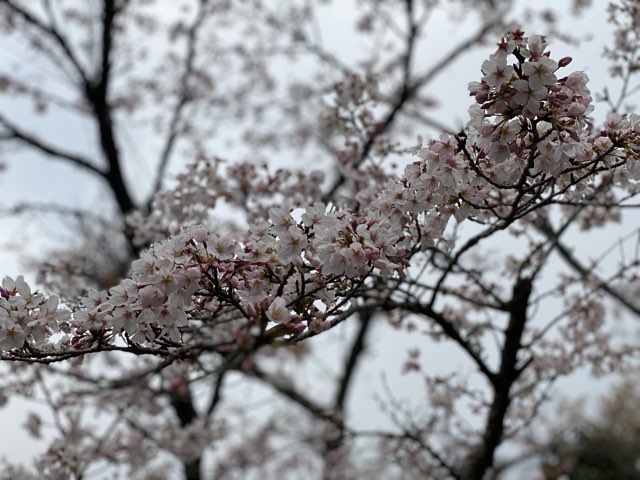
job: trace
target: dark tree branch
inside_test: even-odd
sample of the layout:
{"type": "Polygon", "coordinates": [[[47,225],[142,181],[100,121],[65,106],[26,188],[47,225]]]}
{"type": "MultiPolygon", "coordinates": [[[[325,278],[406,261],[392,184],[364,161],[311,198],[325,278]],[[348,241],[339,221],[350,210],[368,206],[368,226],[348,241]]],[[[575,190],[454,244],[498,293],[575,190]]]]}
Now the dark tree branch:
{"type": "MultiPolygon", "coordinates": [[[[493,28],[500,23],[502,19],[497,19],[487,23],[474,35],[454,48],[427,72],[412,81],[411,76],[412,58],[416,40],[419,33],[419,25],[415,24],[412,15],[412,1],[406,1],[407,16],[409,23],[409,31],[406,41],[406,52],[403,59],[403,81],[398,95],[387,114],[381,122],[379,127],[367,140],[362,148],[359,160],[356,164],[356,167],[366,160],[377,138],[390,130],[397,115],[402,112],[408,102],[413,99],[418,91],[429,83],[448,66],[477,42],[493,28]]],[[[341,173],[324,196],[323,202],[328,202],[348,178],[341,173]]]]}
{"type": "Polygon", "coordinates": [[[427,72],[420,76],[414,81],[413,86],[414,91],[423,87],[429,83],[459,57],[467,51],[481,39],[490,31],[502,22],[502,18],[498,18],[489,22],[488,22],[472,36],[455,47],[447,54],[427,72]]]}
{"type": "Polygon", "coordinates": [[[510,314],[501,355],[500,368],[494,384],[494,393],[481,442],[469,458],[464,466],[462,478],[466,480],[482,480],[485,474],[493,465],[495,452],[503,437],[505,417],[511,401],[510,390],[522,371],[518,366],[518,353],[521,347],[521,341],[527,319],[527,310],[532,289],[533,278],[518,278],[513,288],[510,306],[510,314]]]}
{"type": "MultiPolygon", "coordinates": [[[[344,415],[345,405],[349,390],[353,382],[358,362],[366,348],[365,341],[372,324],[373,311],[364,311],[358,314],[359,324],[358,330],[348,351],[348,355],[346,359],[338,386],[333,404],[334,411],[339,418],[344,419],[344,415]]],[[[326,455],[332,451],[337,449],[343,444],[345,435],[344,423],[341,428],[338,428],[334,435],[330,436],[325,440],[325,477],[327,477],[329,464],[326,459],[326,455]]]]}
{"type": "Polygon", "coordinates": [[[566,245],[560,241],[560,232],[555,231],[547,218],[539,216],[539,221],[537,225],[538,229],[549,238],[549,240],[555,243],[556,249],[560,255],[566,262],[570,266],[584,278],[592,278],[596,283],[598,288],[602,290],[619,302],[629,310],[635,314],[640,316],[640,308],[632,303],[614,288],[610,286],[604,281],[593,271],[585,267],[573,254],[566,245]]]}
{"type": "MultiPolygon", "coordinates": [[[[168,392],[172,406],[182,428],[186,428],[198,418],[198,414],[195,408],[189,382],[185,381],[169,389],[168,392]]],[[[201,476],[200,471],[200,467],[202,456],[200,455],[193,458],[182,459],[183,467],[185,475],[185,480],[200,480],[201,476]]]]}
{"type": "MultiPolygon", "coordinates": [[[[405,4],[408,28],[408,32],[406,38],[406,49],[402,59],[402,83],[395,101],[375,132],[370,135],[362,147],[358,160],[354,166],[357,167],[366,160],[378,137],[390,130],[396,116],[402,109],[407,101],[412,97],[415,91],[411,84],[411,76],[412,62],[415,44],[420,30],[420,26],[416,24],[413,18],[413,0],[407,0],[405,4]]],[[[324,197],[323,201],[328,202],[345,182],[347,179],[344,174],[340,174],[324,197]]]]}
{"type": "Polygon", "coordinates": [[[461,480],[461,478],[454,467],[444,459],[442,455],[426,442],[421,439],[419,435],[406,429],[403,429],[403,433],[397,433],[381,431],[350,431],[346,432],[353,438],[364,437],[373,437],[396,441],[408,441],[416,444],[421,449],[425,451],[429,455],[444,469],[445,469],[452,480],[461,480]]]}
{"type": "Polygon", "coordinates": [[[451,135],[455,135],[456,131],[460,131],[460,129],[454,129],[437,119],[424,114],[421,110],[417,109],[413,110],[405,110],[403,113],[404,116],[418,121],[429,127],[434,129],[441,133],[447,133],[451,135]]]}
{"type": "Polygon", "coordinates": [[[498,381],[497,374],[491,370],[471,343],[465,338],[462,335],[451,321],[447,319],[444,315],[432,309],[431,306],[418,303],[407,302],[407,303],[388,302],[385,308],[392,309],[399,309],[418,314],[431,319],[440,327],[447,336],[458,344],[470,357],[479,369],[493,385],[498,381]]]}
{"type": "Polygon", "coordinates": [[[101,147],[108,165],[108,170],[106,176],[120,210],[125,215],[133,210],[135,206],[131,198],[122,174],[120,156],[113,127],[113,120],[108,99],[110,80],[112,47],[113,43],[113,28],[116,15],[118,11],[115,4],[115,0],[104,0],[104,5],[102,17],[102,33],[100,70],[96,79],[85,84],[85,94],[93,110],[98,126],[101,147]]]}
{"type": "Polygon", "coordinates": [[[207,416],[211,416],[218,405],[222,398],[222,389],[224,382],[225,377],[228,371],[229,370],[224,370],[219,373],[216,382],[211,400],[207,409],[207,416]]]}
{"type": "Polygon", "coordinates": [[[59,151],[53,147],[46,145],[37,139],[15,129],[14,136],[44,153],[66,160],[88,169],[106,179],[121,212],[126,214],[133,210],[134,205],[123,179],[118,148],[113,129],[113,122],[108,101],[108,97],[113,41],[113,24],[118,11],[115,0],[104,0],[103,8],[100,71],[95,75],[89,75],[82,66],[66,39],[60,34],[53,24],[48,25],[28,11],[11,0],[0,0],[0,5],[3,5],[29,25],[37,30],[59,47],[72,66],[79,79],[79,83],[96,119],[102,151],[109,168],[104,172],[92,166],[85,160],[75,155],[59,151]]]}
{"type": "Polygon", "coordinates": [[[341,416],[333,414],[327,409],[319,405],[309,398],[297,390],[291,385],[285,383],[272,377],[257,367],[255,367],[243,373],[262,381],[270,386],[285,397],[302,407],[308,412],[318,419],[329,422],[335,425],[340,429],[344,428],[341,416]]]}
{"type": "Polygon", "coordinates": [[[366,348],[365,341],[372,324],[373,311],[364,311],[359,314],[359,328],[357,333],[349,350],[349,354],[344,365],[343,371],[336,394],[334,402],[334,406],[335,410],[340,412],[344,410],[345,404],[350,386],[356,370],[357,364],[362,354],[366,348]]]}
{"type": "Polygon", "coordinates": [[[36,137],[25,132],[9,122],[4,116],[0,115],[0,125],[4,126],[7,132],[0,137],[3,140],[16,140],[41,152],[55,159],[63,161],[86,170],[101,177],[106,179],[107,174],[95,166],[86,158],[74,153],[64,151],[48,144],[44,141],[36,137]]]}
{"type": "Polygon", "coordinates": [[[183,384],[169,391],[171,403],[179,420],[182,427],[185,427],[191,424],[198,416],[197,412],[194,407],[193,400],[190,389],[187,383],[183,384]]]}
{"type": "Polygon", "coordinates": [[[4,4],[14,13],[24,20],[25,22],[38,30],[60,47],[67,59],[69,60],[82,83],[86,85],[88,81],[88,77],[84,69],[81,65],[78,59],[65,38],[57,31],[53,25],[47,25],[28,11],[14,3],[13,0],[0,0],[0,4],[4,4]]]}

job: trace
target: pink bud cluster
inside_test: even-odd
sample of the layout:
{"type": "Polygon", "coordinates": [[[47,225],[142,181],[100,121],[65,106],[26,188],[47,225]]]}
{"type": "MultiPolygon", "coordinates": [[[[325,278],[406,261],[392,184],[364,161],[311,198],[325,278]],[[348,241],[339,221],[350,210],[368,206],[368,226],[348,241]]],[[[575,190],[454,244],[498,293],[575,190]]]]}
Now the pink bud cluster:
{"type": "Polygon", "coordinates": [[[569,64],[571,59],[552,60],[546,50],[546,43],[542,37],[534,36],[527,39],[518,31],[504,40],[482,67],[484,75],[481,82],[470,83],[469,88],[477,103],[470,110],[472,117],[469,127],[469,134],[474,142],[474,152],[478,162],[489,177],[499,184],[513,184],[521,177],[523,170],[530,170],[532,175],[539,173],[557,177],[577,164],[591,161],[593,150],[587,139],[587,116],[592,110],[590,93],[586,85],[589,78],[582,72],[575,72],[558,80],[556,73],[558,69],[569,64]],[[514,62],[509,65],[508,58],[514,58],[514,62]]]}

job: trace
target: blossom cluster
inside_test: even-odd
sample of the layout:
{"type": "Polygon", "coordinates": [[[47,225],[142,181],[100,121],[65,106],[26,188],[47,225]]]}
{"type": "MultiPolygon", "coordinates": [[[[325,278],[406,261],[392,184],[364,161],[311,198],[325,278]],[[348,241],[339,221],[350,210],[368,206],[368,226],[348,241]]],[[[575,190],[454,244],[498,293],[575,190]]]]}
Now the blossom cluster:
{"type": "MultiPolygon", "coordinates": [[[[106,292],[92,292],[82,300],[83,308],[75,312],[71,321],[71,346],[85,348],[97,341],[108,341],[118,334],[137,344],[156,341],[175,345],[183,340],[183,335],[207,329],[211,342],[246,341],[246,334],[260,336],[277,324],[283,325],[285,332],[301,332],[307,328],[322,330],[328,317],[337,312],[335,307],[345,295],[345,284],[355,284],[375,270],[384,275],[391,275],[404,268],[409,245],[400,225],[371,210],[359,214],[342,211],[331,211],[323,204],[317,203],[305,209],[298,223],[287,208],[271,208],[268,220],[252,226],[249,241],[242,243],[210,232],[203,226],[191,227],[168,239],[154,244],[131,265],[131,276],[106,292]]],[[[42,317],[48,320],[47,333],[58,331],[54,296],[45,305],[39,295],[33,298],[21,278],[18,290],[7,278],[5,292],[19,291],[15,304],[29,308],[41,305],[42,317]]],[[[3,333],[15,340],[4,342],[7,349],[23,347],[27,335],[34,344],[42,343],[46,337],[34,331],[35,323],[20,321],[31,329],[24,333],[5,321],[3,333]]]]}
{"type": "Polygon", "coordinates": [[[472,83],[469,88],[477,103],[470,110],[472,118],[469,124],[469,135],[473,137],[476,156],[491,177],[501,184],[512,184],[520,178],[524,169],[529,169],[533,175],[538,172],[556,177],[577,163],[584,163],[592,159],[593,149],[587,140],[587,114],[592,111],[591,98],[587,85],[588,77],[582,72],[574,72],[566,77],[558,79],[556,75],[558,69],[567,66],[572,60],[567,57],[555,62],[545,50],[547,44],[542,37],[534,36],[527,39],[520,32],[516,32],[502,42],[495,53],[482,66],[484,75],[481,82],[472,83]],[[516,63],[508,64],[510,54],[514,57],[516,63]]]}
{"type": "MultiPolygon", "coordinates": [[[[441,238],[452,215],[459,222],[468,218],[501,220],[504,216],[494,204],[516,208],[519,201],[530,198],[542,205],[558,194],[552,187],[555,181],[565,183],[561,193],[570,197],[575,174],[588,178],[603,170],[624,171],[617,183],[637,179],[640,123],[637,118],[611,117],[602,133],[590,138],[587,117],[592,108],[586,75],[579,71],[558,79],[557,70],[568,65],[570,59],[551,60],[544,38],[513,32],[500,43],[496,52],[482,65],[483,79],[469,86],[475,100],[467,130],[459,135],[444,134],[416,151],[418,161],[407,165],[401,178],[390,176],[385,185],[375,184],[357,193],[357,207],[349,209],[313,201],[321,196],[318,173],[301,177],[284,170],[273,173],[245,164],[232,168],[230,180],[218,173],[219,163],[203,162],[193,164],[174,189],[157,197],[154,212],[146,219],[131,220],[142,244],[162,232],[173,236],[152,245],[131,266],[130,277],[108,291],[90,293],[69,323],[70,345],[76,347],[111,341],[118,336],[135,343],[159,342],[166,346],[204,339],[222,344],[238,343],[244,346],[260,339],[324,329],[357,295],[357,290],[371,274],[386,277],[402,274],[416,252],[430,247],[441,238]],[[204,222],[219,197],[250,210],[261,204],[247,233],[232,239],[200,225],[179,230],[178,226],[193,222],[204,222]]],[[[4,351],[29,345],[41,345],[67,321],[68,314],[57,308],[57,298],[33,294],[21,278],[15,281],[6,278],[0,291],[0,337],[4,351]]]]}
{"type": "Polygon", "coordinates": [[[64,324],[68,320],[70,313],[67,309],[59,308],[59,299],[55,296],[45,297],[42,293],[37,291],[33,292],[22,276],[18,276],[15,280],[9,277],[5,277],[0,288],[0,349],[7,350],[23,347],[28,337],[37,343],[43,342],[51,335],[58,331],[60,324],[64,324]]]}
{"type": "Polygon", "coordinates": [[[562,196],[569,203],[589,199],[594,202],[599,196],[611,203],[611,187],[617,185],[633,190],[639,177],[638,154],[640,123],[637,115],[610,114],[602,130],[596,132],[588,116],[593,110],[592,98],[587,85],[588,77],[580,70],[561,77],[557,72],[571,63],[571,58],[566,57],[556,61],[551,58],[544,38],[539,36],[525,37],[522,32],[513,32],[500,43],[496,51],[482,66],[483,76],[480,82],[472,82],[468,87],[476,102],[469,110],[471,118],[463,137],[458,137],[461,155],[458,162],[478,175],[468,181],[467,185],[476,185],[477,189],[461,188],[461,196],[468,209],[482,216],[496,213],[503,216],[510,211],[509,204],[537,198],[562,196]],[[615,181],[607,180],[613,175],[615,181]]]}
{"type": "Polygon", "coordinates": [[[283,204],[285,200],[290,207],[304,207],[312,203],[321,196],[321,188],[324,178],[323,171],[313,170],[307,173],[295,172],[285,169],[270,170],[266,164],[258,164],[251,162],[241,162],[227,166],[218,158],[198,160],[186,166],[186,171],[177,176],[176,186],[159,192],[155,195],[150,213],[144,216],[141,212],[133,212],[127,219],[127,224],[133,233],[135,243],[141,246],[179,232],[184,225],[206,224],[212,210],[223,202],[232,207],[242,209],[250,222],[256,222],[267,217],[269,208],[283,204]]]}
{"type": "Polygon", "coordinates": [[[344,281],[350,283],[365,277],[374,270],[390,276],[404,267],[403,258],[408,254],[403,230],[383,216],[370,211],[361,214],[328,211],[324,204],[317,203],[301,213],[301,222],[296,222],[287,208],[271,208],[268,220],[252,225],[249,241],[242,243],[210,232],[202,226],[188,228],[167,240],[155,244],[132,264],[132,276],[105,294],[94,294],[85,301],[88,309],[74,315],[74,326],[83,332],[110,328],[115,334],[123,332],[133,341],[141,342],[165,337],[177,343],[190,318],[195,320],[197,328],[212,331],[214,341],[224,342],[243,337],[243,331],[259,336],[276,324],[283,324],[287,331],[300,332],[308,328],[319,329],[333,311],[337,297],[344,297],[344,281]]]}

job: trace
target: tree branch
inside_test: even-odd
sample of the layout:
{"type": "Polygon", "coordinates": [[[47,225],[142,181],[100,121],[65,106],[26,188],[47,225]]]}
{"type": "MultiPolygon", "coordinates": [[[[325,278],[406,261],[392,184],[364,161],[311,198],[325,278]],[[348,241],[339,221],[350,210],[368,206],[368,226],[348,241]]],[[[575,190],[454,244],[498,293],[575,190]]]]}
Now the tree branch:
{"type": "Polygon", "coordinates": [[[429,83],[457,58],[464,53],[475,44],[492,29],[501,23],[502,19],[500,17],[486,23],[486,24],[472,36],[455,47],[447,54],[427,72],[420,76],[414,81],[413,88],[414,91],[423,87],[429,83]]]}
{"type": "MultiPolygon", "coordinates": [[[[415,90],[411,84],[411,76],[412,62],[415,45],[420,30],[420,26],[416,24],[413,18],[413,2],[410,0],[406,0],[406,13],[408,28],[408,32],[406,38],[406,49],[402,59],[402,83],[395,101],[377,129],[369,136],[360,153],[359,159],[354,166],[357,167],[366,160],[377,138],[386,132],[390,129],[397,114],[401,111],[405,104],[414,94],[415,90]]],[[[328,202],[335,194],[347,179],[344,174],[340,173],[339,176],[325,195],[323,201],[328,202]]]]}
{"type": "Polygon", "coordinates": [[[121,212],[126,215],[134,209],[134,205],[124,181],[121,170],[119,150],[115,138],[113,127],[113,121],[108,100],[108,95],[110,80],[113,26],[117,11],[114,0],[104,0],[104,6],[102,18],[102,34],[100,71],[96,79],[85,84],[85,94],[93,110],[98,125],[101,147],[109,168],[106,174],[106,178],[112,191],[121,212]]]}
{"type": "Polygon", "coordinates": [[[148,211],[155,193],[161,189],[163,181],[171,154],[177,138],[178,132],[178,126],[184,109],[191,99],[189,88],[189,80],[192,75],[196,49],[196,44],[198,32],[206,17],[204,13],[208,0],[200,0],[199,10],[196,14],[196,18],[188,33],[187,48],[187,52],[184,71],[180,81],[181,87],[177,102],[174,108],[170,124],[167,138],[161,154],[156,176],[150,196],[146,204],[148,211]]]}
{"type": "Polygon", "coordinates": [[[592,271],[586,268],[560,240],[560,234],[554,230],[547,218],[543,216],[539,216],[539,221],[536,225],[539,231],[546,235],[550,241],[554,242],[557,250],[560,255],[566,262],[570,266],[583,277],[590,277],[595,280],[597,287],[618,301],[629,310],[635,314],[640,316],[640,308],[631,302],[615,289],[610,286],[600,278],[592,271]]]}
{"type": "MultiPolygon", "coordinates": [[[[363,311],[357,315],[360,322],[358,331],[354,338],[343,368],[342,376],[339,382],[334,401],[333,409],[336,413],[344,422],[344,409],[349,389],[352,384],[356,369],[357,364],[362,354],[365,350],[365,341],[372,324],[373,311],[363,311]]],[[[330,478],[329,471],[330,470],[331,458],[327,456],[330,452],[339,448],[344,443],[345,432],[344,423],[333,435],[327,436],[324,443],[325,469],[324,478],[330,478]]]]}
{"type": "Polygon", "coordinates": [[[404,428],[402,433],[397,433],[381,431],[359,431],[351,430],[347,432],[352,438],[367,437],[372,437],[397,441],[409,441],[418,445],[418,447],[434,458],[434,459],[441,467],[447,471],[451,479],[456,480],[462,480],[453,466],[443,458],[443,456],[432,447],[421,439],[417,434],[405,429],[404,428]]]}
{"type": "Polygon", "coordinates": [[[94,174],[106,179],[107,174],[94,165],[87,159],[77,154],[61,150],[48,144],[42,140],[23,131],[8,121],[4,116],[0,115],[0,124],[6,128],[8,134],[1,137],[1,139],[8,140],[17,140],[26,145],[30,146],[43,153],[56,159],[64,161],[81,168],[89,171],[94,174]]]}
{"type": "Polygon", "coordinates": [[[464,467],[462,477],[466,480],[482,480],[486,472],[492,466],[496,450],[502,439],[506,414],[511,401],[510,391],[512,386],[522,372],[522,368],[518,368],[518,353],[521,347],[521,341],[527,319],[527,310],[532,289],[533,278],[524,277],[517,280],[513,288],[510,306],[510,316],[505,335],[505,341],[502,349],[500,367],[494,386],[494,396],[490,407],[482,440],[476,451],[471,454],[464,467]]]}
{"type": "Polygon", "coordinates": [[[46,25],[39,19],[23,8],[17,5],[11,0],[0,0],[0,4],[4,4],[13,12],[23,19],[27,23],[43,33],[47,37],[51,39],[58,45],[72,65],[74,69],[80,78],[81,82],[86,85],[88,82],[88,76],[68,43],[64,37],[55,29],[53,25],[46,25]]]}
{"type": "MultiPolygon", "coordinates": [[[[487,23],[474,35],[457,46],[427,72],[411,81],[411,62],[416,41],[419,31],[419,26],[415,24],[412,18],[412,2],[408,1],[406,10],[409,23],[409,32],[406,40],[407,44],[403,62],[403,82],[398,96],[388,113],[380,123],[380,127],[368,138],[362,149],[359,161],[355,165],[356,167],[367,158],[377,138],[388,131],[391,127],[398,113],[402,111],[406,103],[414,97],[418,90],[426,85],[456,59],[494,27],[501,22],[499,18],[487,23]]],[[[325,203],[329,201],[346,180],[345,175],[341,174],[323,197],[325,203]]]]}
{"type": "Polygon", "coordinates": [[[224,383],[224,379],[229,370],[224,370],[219,373],[216,382],[211,400],[207,409],[207,417],[211,416],[217,406],[222,398],[222,388],[224,383]]]}
{"type": "Polygon", "coordinates": [[[478,368],[493,385],[497,380],[497,374],[491,370],[470,342],[462,336],[454,324],[441,314],[433,310],[430,306],[417,303],[406,303],[388,302],[387,309],[398,309],[422,315],[435,321],[435,322],[449,338],[455,341],[471,358],[478,368]]]}
{"type": "Polygon", "coordinates": [[[342,417],[334,413],[330,413],[327,409],[319,405],[298,391],[291,385],[289,385],[272,377],[268,374],[257,367],[244,372],[244,373],[261,381],[269,385],[275,390],[290,400],[302,407],[315,417],[321,420],[328,421],[335,425],[340,429],[344,428],[342,417]]]}
{"type": "MultiPolygon", "coordinates": [[[[185,428],[192,424],[199,416],[194,404],[190,386],[186,379],[167,389],[171,404],[182,428],[185,428]]],[[[185,475],[185,480],[200,480],[201,476],[200,471],[200,466],[202,457],[201,452],[193,458],[181,458],[185,475]]]]}
{"type": "Polygon", "coordinates": [[[365,340],[370,330],[372,323],[373,311],[364,311],[359,314],[359,319],[360,323],[358,331],[349,350],[349,354],[344,365],[343,372],[335,398],[334,403],[334,408],[338,411],[343,411],[350,385],[351,385],[358,361],[361,355],[365,350],[365,340]]]}

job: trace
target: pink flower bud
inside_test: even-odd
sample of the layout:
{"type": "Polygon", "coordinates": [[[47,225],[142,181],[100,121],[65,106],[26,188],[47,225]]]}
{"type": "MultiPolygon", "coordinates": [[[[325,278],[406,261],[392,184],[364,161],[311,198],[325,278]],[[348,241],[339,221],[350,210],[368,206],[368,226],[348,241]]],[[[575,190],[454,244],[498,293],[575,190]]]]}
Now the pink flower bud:
{"type": "Polygon", "coordinates": [[[566,56],[568,57],[564,57],[558,61],[558,65],[560,68],[565,67],[571,63],[572,59],[573,58],[566,56]]]}

